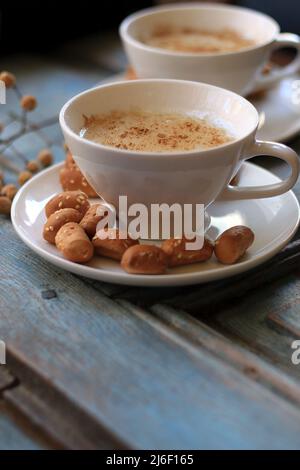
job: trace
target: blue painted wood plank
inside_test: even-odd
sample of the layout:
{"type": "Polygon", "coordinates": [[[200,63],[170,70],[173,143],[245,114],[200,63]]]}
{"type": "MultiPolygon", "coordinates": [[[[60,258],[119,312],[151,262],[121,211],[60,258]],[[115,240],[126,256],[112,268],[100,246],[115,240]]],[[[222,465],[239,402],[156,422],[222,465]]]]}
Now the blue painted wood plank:
{"type": "Polygon", "coordinates": [[[17,426],[11,418],[7,414],[2,414],[0,408],[0,450],[39,450],[43,448],[38,442],[33,439],[17,426]]]}
{"type": "Polygon", "coordinates": [[[79,407],[130,446],[136,448],[271,448],[298,448],[300,444],[300,410],[242,374],[234,368],[223,363],[202,347],[194,347],[160,322],[155,322],[150,314],[132,306],[128,308],[113,301],[75,277],[52,267],[30,252],[15,236],[11,226],[0,227],[0,235],[7,250],[0,252],[0,263],[3,275],[0,280],[0,330],[11,355],[24,366],[79,407]],[[46,285],[57,293],[57,297],[45,300],[41,294],[46,285]]]}
{"type": "MultiPolygon", "coordinates": [[[[244,373],[234,361],[225,361],[201,342],[196,344],[160,319],[154,319],[151,313],[133,306],[138,297],[131,291],[129,304],[118,301],[120,290],[98,283],[90,283],[50,266],[32,253],[17,238],[8,221],[0,219],[0,236],[4,249],[0,253],[0,338],[7,342],[11,365],[17,365],[21,380],[35,392],[35,381],[41,382],[49,393],[55,393],[80,411],[93,423],[105,428],[118,439],[130,447],[155,448],[300,448],[300,412],[294,401],[284,394],[244,373]],[[46,290],[53,290],[57,295],[51,298],[42,294],[46,290]]],[[[4,66],[16,73],[23,91],[36,94],[42,105],[35,115],[38,119],[56,113],[66,99],[100,80],[106,73],[102,69],[38,60],[34,58],[24,58],[19,61],[8,61],[4,66]]],[[[287,359],[287,348],[290,337],[272,331],[267,323],[265,314],[276,302],[271,289],[247,297],[239,306],[229,306],[227,312],[213,316],[214,326],[244,347],[249,348],[282,365],[287,359]]],[[[34,158],[38,144],[35,139],[25,140],[20,145],[26,155],[34,158]]],[[[297,284],[289,291],[286,279],[277,287],[286,300],[290,294],[295,299],[297,284]]],[[[17,406],[22,394],[20,390],[6,392],[6,397],[17,406]]],[[[152,303],[173,296],[173,292],[165,290],[153,296],[152,303]]],[[[191,306],[197,297],[197,286],[190,290],[191,306]]],[[[57,125],[49,133],[55,139],[61,135],[57,125]]],[[[283,371],[296,377],[290,366],[284,365],[283,371]]],[[[278,173],[285,171],[283,166],[276,166],[278,173]]],[[[33,412],[33,401],[26,407],[33,412]]],[[[62,153],[57,151],[56,159],[62,158],[62,153]]],[[[5,440],[0,436],[0,441],[4,446],[5,440]]],[[[2,429],[10,426],[5,422],[2,429]]],[[[9,435],[17,436],[15,430],[9,435]]],[[[10,442],[19,440],[15,437],[10,442]]]]}
{"type": "MultiPolygon", "coordinates": [[[[300,307],[299,298],[300,280],[297,272],[286,277],[254,291],[239,299],[239,302],[228,303],[227,308],[219,311],[214,315],[206,316],[205,321],[213,328],[237,343],[263,357],[274,364],[282,371],[299,380],[300,376],[300,366],[294,365],[291,359],[293,351],[291,344],[299,338],[300,324],[300,307]]],[[[201,309],[194,311],[194,316],[201,315],[201,309]]]]}

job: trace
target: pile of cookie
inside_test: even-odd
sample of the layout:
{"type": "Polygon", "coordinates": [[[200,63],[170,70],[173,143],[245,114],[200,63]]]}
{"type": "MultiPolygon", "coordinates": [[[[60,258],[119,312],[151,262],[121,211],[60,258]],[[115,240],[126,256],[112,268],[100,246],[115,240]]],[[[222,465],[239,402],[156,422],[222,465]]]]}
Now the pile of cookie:
{"type": "Polygon", "coordinates": [[[254,234],[250,228],[243,226],[236,226],[229,229],[219,236],[214,243],[206,237],[201,249],[193,250],[186,249],[186,244],[194,240],[172,238],[163,242],[160,246],[145,244],[140,244],[139,240],[133,239],[130,235],[108,227],[97,230],[97,225],[107,214],[106,208],[99,203],[90,205],[89,198],[97,196],[93,189],[85,179],[71,156],[68,152],[64,168],[60,171],[60,180],[64,191],[51,199],[45,206],[45,212],[47,219],[43,229],[43,237],[47,242],[56,246],[67,260],[77,263],[87,263],[96,255],[113,259],[121,263],[121,267],[130,274],[165,274],[169,268],[208,261],[214,254],[219,261],[224,264],[233,264],[240,260],[254,241],[254,234]]]}
{"type": "Polygon", "coordinates": [[[99,196],[90,185],[75,162],[71,153],[67,148],[65,163],[64,166],[60,171],[59,177],[61,186],[64,191],[69,191],[80,190],[84,193],[91,198],[95,198],[99,196]]]}

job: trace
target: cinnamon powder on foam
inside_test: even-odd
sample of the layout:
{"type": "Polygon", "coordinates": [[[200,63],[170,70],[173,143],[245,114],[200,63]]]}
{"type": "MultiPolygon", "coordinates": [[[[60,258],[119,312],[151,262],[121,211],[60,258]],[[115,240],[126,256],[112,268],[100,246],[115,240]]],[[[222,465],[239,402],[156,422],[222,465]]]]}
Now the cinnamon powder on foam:
{"type": "Polygon", "coordinates": [[[232,52],[240,50],[255,45],[255,41],[249,39],[243,36],[235,30],[227,29],[216,31],[201,30],[190,28],[170,28],[166,26],[161,26],[154,31],[153,31],[152,35],[146,38],[143,42],[150,46],[173,51],[195,53],[209,53],[232,52]]]}
{"type": "Polygon", "coordinates": [[[159,114],[147,112],[140,112],[130,111],[126,112],[114,111],[112,113],[85,118],[85,124],[80,134],[87,139],[103,145],[124,149],[136,151],[155,152],[167,152],[188,151],[200,148],[211,148],[224,144],[233,140],[224,129],[214,126],[203,119],[192,117],[182,114],[159,114]]]}

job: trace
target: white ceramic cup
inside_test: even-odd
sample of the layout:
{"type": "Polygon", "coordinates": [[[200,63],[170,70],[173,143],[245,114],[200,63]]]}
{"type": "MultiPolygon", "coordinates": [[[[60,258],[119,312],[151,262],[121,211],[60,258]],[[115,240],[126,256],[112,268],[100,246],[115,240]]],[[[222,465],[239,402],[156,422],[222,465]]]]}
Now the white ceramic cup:
{"type": "Polygon", "coordinates": [[[278,143],[257,141],[255,137],[258,124],[258,114],[255,108],[245,99],[230,91],[203,83],[175,80],[154,79],[122,82],[103,85],[84,92],[74,97],[64,105],[60,113],[60,124],[67,144],[81,170],[100,196],[118,208],[119,195],[127,195],[129,204],[141,203],[146,205],[149,210],[152,203],[182,204],[203,204],[206,208],[220,195],[225,200],[261,198],[279,195],[291,189],[296,182],[299,172],[298,156],[291,148],[278,143]],[[125,111],[132,109],[139,109],[151,112],[190,113],[209,118],[213,123],[224,123],[236,138],[229,143],[209,149],[166,153],[140,152],[106,146],[87,140],[79,135],[81,129],[84,125],[84,116],[91,116],[116,110],[125,111]],[[247,187],[233,187],[228,184],[244,161],[254,156],[263,154],[274,156],[287,162],[291,170],[290,176],[286,180],[271,185],[247,187]]]}
{"type": "Polygon", "coordinates": [[[120,27],[121,38],[130,63],[134,68],[139,78],[166,78],[199,81],[222,87],[236,92],[244,96],[254,91],[265,89],[273,85],[284,77],[292,74],[300,69],[300,39],[298,35],[288,33],[280,34],[280,28],[277,22],[269,16],[250,9],[233,6],[205,3],[203,4],[180,4],[146,9],[131,15],[124,20],[120,27]],[[189,53],[166,50],[148,46],[142,42],[159,26],[163,25],[194,28],[201,30],[217,30],[232,29],[240,33],[245,37],[255,41],[256,45],[235,52],[217,53],[189,53]],[[284,47],[297,48],[297,55],[293,62],[287,66],[271,72],[267,75],[262,74],[263,68],[269,58],[272,51],[284,47]]]}

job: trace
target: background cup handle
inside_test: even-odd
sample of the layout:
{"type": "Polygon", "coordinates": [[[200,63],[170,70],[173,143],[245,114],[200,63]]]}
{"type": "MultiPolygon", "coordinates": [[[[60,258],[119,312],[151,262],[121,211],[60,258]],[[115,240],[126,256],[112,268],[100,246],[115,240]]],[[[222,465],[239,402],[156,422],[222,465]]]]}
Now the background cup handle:
{"type": "Polygon", "coordinates": [[[272,51],[287,47],[295,48],[297,51],[297,55],[291,63],[279,70],[271,71],[269,75],[265,75],[261,74],[257,79],[254,88],[254,92],[270,88],[272,86],[285,77],[289,76],[299,71],[300,67],[300,36],[290,33],[281,33],[273,44],[272,51]]]}
{"type": "Polygon", "coordinates": [[[300,167],[297,153],[293,150],[285,145],[273,142],[255,141],[247,151],[247,156],[241,158],[241,160],[246,160],[255,156],[263,155],[267,155],[279,158],[288,163],[291,169],[291,175],[285,180],[269,185],[261,186],[239,187],[228,185],[223,191],[219,197],[222,200],[232,200],[255,199],[266,198],[276,196],[284,193],[291,189],[295,184],[299,175],[299,171],[300,167]]]}

